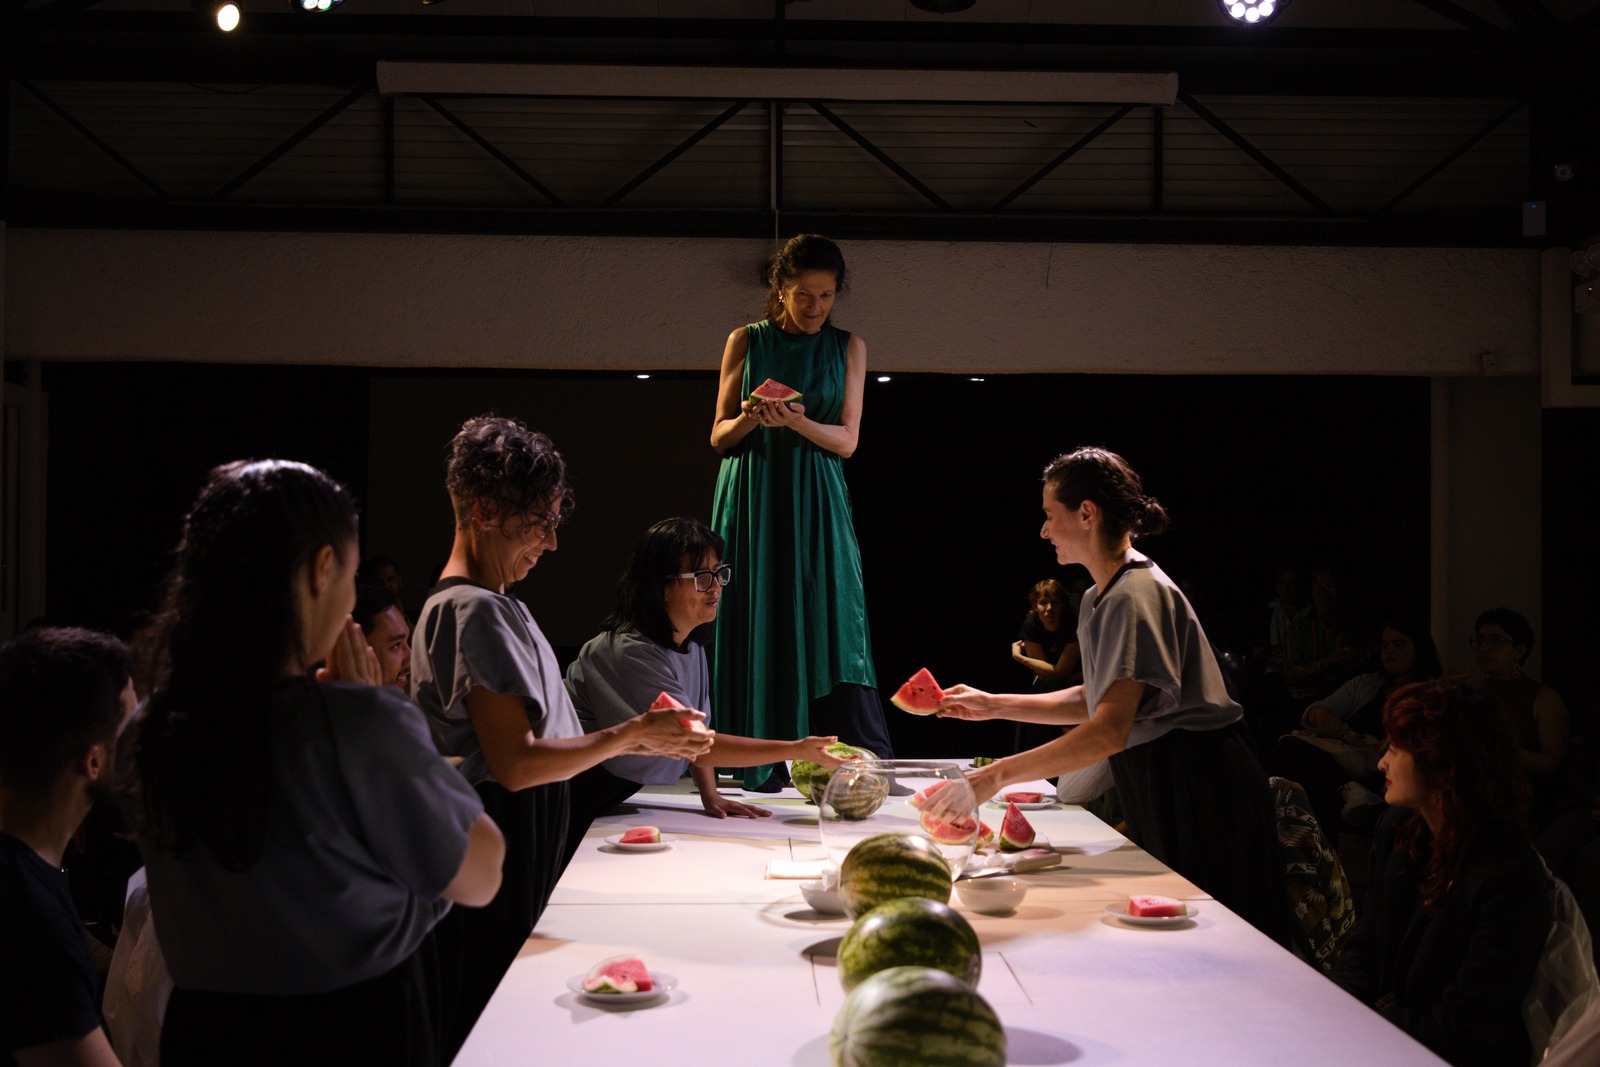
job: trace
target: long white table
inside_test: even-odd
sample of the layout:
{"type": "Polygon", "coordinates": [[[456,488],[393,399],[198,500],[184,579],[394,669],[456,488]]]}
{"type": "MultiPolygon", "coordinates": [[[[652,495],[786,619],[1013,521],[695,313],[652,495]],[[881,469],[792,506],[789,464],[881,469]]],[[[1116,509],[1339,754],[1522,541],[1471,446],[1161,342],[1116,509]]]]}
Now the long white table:
{"type": "MultiPolygon", "coordinates": [[[[621,812],[597,820],[554,894],[550,905],[455,1061],[458,1067],[636,1061],[664,1066],[728,1059],[780,1067],[827,1067],[831,1023],[844,998],[832,957],[849,919],[820,917],[803,902],[796,881],[766,878],[768,861],[822,859],[815,812],[794,793],[738,795],[775,811],[770,820],[710,820],[688,789],[667,787],[640,794],[621,812]],[[652,969],[675,975],[679,988],[645,1007],[597,1006],[569,991],[566,982],[607,956],[638,953],[652,969]],[[672,849],[651,853],[617,852],[603,838],[646,823],[678,836],[672,849]]],[[[1441,1060],[1084,810],[1063,807],[1027,813],[1035,826],[1064,855],[1063,868],[1029,874],[1030,893],[1014,915],[991,918],[954,905],[973,923],[985,950],[979,988],[1006,1026],[1011,1064],[1226,1065],[1441,1065],[1441,1060]],[[1130,928],[1105,910],[1138,892],[1188,899],[1199,911],[1194,921],[1170,928],[1130,928]]]]}

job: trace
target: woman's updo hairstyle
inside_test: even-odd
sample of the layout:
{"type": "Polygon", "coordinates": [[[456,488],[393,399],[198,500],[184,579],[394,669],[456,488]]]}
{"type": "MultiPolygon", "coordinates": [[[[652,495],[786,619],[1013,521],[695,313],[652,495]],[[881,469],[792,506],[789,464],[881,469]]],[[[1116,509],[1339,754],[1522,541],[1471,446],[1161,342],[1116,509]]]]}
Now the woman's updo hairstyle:
{"type": "Polygon", "coordinates": [[[848,287],[846,265],[841,249],[832,241],[817,234],[800,234],[791,239],[770,259],[763,272],[762,280],[768,287],[765,310],[767,319],[776,322],[782,313],[782,290],[800,275],[815,271],[829,272],[835,276],[835,295],[842,295],[848,287]]]}
{"type": "Polygon", "coordinates": [[[1125,535],[1131,540],[1162,533],[1168,526],[1167,514],[1158,500],[1143,493],[1141,478],[1122,457],[1108,450],[1092,447],[1080,447],[1053,460],[1045,469],[1043,480],[1060,503],[1070,511],[1076,511],[1085,500],[1093,501],[1103,514],[1103,533],[1113,545],[1125,535]]]}
{"type": "Polygon", "coordinates": [[[485,415],[467,420],[449,444],[447,452],[446,488],[452,500],[458,527],[470,524],[475,504],[485,504],[489,519],[498,524],[514,519],[542,518],[554,499],[563,515],[573,508],[572,492],[566,483],[565,461],[547,435],[531,430],[518,419],[485,415]]]}

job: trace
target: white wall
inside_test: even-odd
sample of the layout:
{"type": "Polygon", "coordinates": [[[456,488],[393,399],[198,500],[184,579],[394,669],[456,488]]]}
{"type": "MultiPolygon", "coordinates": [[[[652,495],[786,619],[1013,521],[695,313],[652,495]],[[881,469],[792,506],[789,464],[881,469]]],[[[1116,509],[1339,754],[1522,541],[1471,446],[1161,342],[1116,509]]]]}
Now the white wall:
{"type": "MultiPolygon", "coordinates": [[[[763,240],[18,230],[10,235],[6,265],[12,310],[4,327],[12,358],[324,363],[418,367],[682,369],[714,367],[729,328],[760,316],[758,266],[771,247],[763,240]]],[[[1538,257],[1532,251],[1083,244],[848,242],[854,292],[836,316],[866,338],[874,369],[959,372],[1356,373],[1451,376],[1480,374],[1480,353],[1495,352],[1498,373],[1537,373],[1538,257]]]]}

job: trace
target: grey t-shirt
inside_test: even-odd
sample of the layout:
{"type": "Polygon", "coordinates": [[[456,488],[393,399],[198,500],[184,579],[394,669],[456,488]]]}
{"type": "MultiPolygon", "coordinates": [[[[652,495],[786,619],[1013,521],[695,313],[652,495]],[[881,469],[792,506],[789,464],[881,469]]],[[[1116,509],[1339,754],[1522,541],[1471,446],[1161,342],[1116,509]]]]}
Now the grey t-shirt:
{"type": "Polygon", "coordinates": [[[460,770],[472,784],[493,780],[466,707],[466,695],[475,687],[522,699],[532,733],[540,740],[581,736],[583,731],[565,688],[554,653],[523,602],[462,579],[446,579],[430,594],[422,610],[413,637],[412,674],[413,695],[427,716],[442,753],[464,758],[460,770]]]}
{"type": "Polygon", "coordinates": [[[303,681],[285,684],[270,707],[272,762],[267,835],[262,856],[246,872],[226,872],[199,843],[180,859],[141,837],[154,919],[170,973],[181,988],[230,993],[288,995],[330,992],[385,973],[410,956],[449,906],[439,895],[456,875],[466,854],[469,830],[484,809],[472,788],[436,752],[418,708],[389,687],[303,681]]]}
{"type": "MultiPolygon", "coordinates": [[[[663,691],[687,706],[704,712],[711,729],[709,678],[704,647],[691,641],[683,652],[663,645],[629,627],[619,631],[602,633],[586,643],[566,673],[566,687],[586,732],[592,732],[622,723],[644,712],[663,691]]],[[[672,783],[684,776],[689,760],[647,755],[623,755],[606,760],[602,766],[618,777],[644,785],[672,783]]]]}
{"type": "Polygon", "coordinates": [[[1127,747],[1152,741],[1175,729],[1202,731],[1220,728],[1243,718],[1240,706],[1229,697],[1221,672],[1199,621],[1183,593],[1153,561],[1143,558],[1125,566],[1103,591],[1091,587],[1080,607],[1078,626],[1086,703],[1092,712],[1112,682],[1128,678],[1148,686],[1130,731],[1127,747]]]}

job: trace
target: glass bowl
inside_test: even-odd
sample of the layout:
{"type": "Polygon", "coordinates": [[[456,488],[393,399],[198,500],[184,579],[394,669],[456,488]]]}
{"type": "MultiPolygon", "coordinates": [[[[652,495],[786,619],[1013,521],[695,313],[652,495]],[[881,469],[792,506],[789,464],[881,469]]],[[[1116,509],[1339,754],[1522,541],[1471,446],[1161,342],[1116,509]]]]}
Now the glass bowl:
{"type": "Polygon", "coordinates": [[[820,840],[833,864],[840,865],[852,846],[864,838],[881,833],[909,833],[930,839],[949,863],[953,877],[963,871],[978,841],[978,820],[975,797],[962,770],[955,763],[923,760],[854,760],[833,770],[819,803],[820,840]]]}

